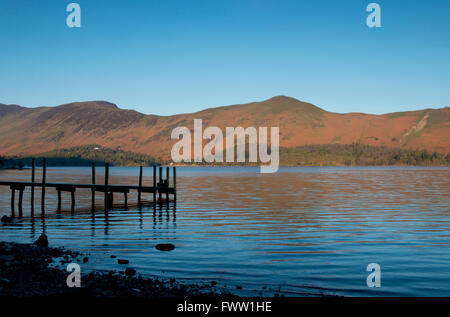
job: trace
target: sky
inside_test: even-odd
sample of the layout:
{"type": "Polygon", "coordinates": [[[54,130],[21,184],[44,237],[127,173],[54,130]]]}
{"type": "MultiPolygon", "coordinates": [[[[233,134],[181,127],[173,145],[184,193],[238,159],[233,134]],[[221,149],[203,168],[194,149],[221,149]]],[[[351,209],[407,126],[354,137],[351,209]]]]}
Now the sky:
{"type": "Polygon", "coordinates": [[[351,112],[382,113],[450,106],[450,1],[442,0],[417,1],[395,0],[377,1],[381,8],[381,28],[369,28],[366,24],[368,1],[356,0],[327,1],[249,0],[189,0],[133,1],[75,0],[81,7],[81,28],[68,28],[66,7],[71,1],[42,1],[0,0],[0,103],[17,104],[28,107],[53,106],[75,101],[104,100],[115,103],[120,107],[148,114],[168,115],[198,111],[206,108],[264,100],[276,95],[287,95],[316,105],[329,111],[343,113],[351,112]]]}

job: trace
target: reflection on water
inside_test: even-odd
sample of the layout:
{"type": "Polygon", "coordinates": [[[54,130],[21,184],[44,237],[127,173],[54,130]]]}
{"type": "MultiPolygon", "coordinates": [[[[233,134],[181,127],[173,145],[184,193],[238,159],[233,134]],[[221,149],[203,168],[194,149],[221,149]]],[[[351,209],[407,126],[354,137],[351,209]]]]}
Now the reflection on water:
{"type": "MultiPolygon", "coordinates": [[[[90,191],[77,191],[77,212],[52,213],[56,208],[56,193],[47,188],[46,219],[26,217],[13,225],[0,226],[0,240],[32,242],[44,231],[53,246],[62,246],[90,254],[90,260],[81,269],[124,269],[108,256],[115,255],[129,259],[131,266],[144,274],[193,280],[215,281],[236,291],[236,286],[243,286],[242,294],[256,295],[255,290],[264,294],[282,293],[289,296],[315,294],[407,296],[411,295],[450,296],[450,198],[450,168],[422,168],[380,167],[376,168],[283,168],[276,174],[258,174],[258,168],[179,168],[177,180],[177,205],[146,206],[141,210],[135,209],[90,213],[90,191]],[[382,272],[382,288],[370,290],[366,285],[366,265],[373,262],[380,264],[382,272]],[[169,252],[156,251],[155,244],[168,242],[175,244],[176,250],[169,252]]],[[[48,171],[48,182],[90,182],[90,168],[55,168],[48,171]]],[[[111,184],[137,184],[138,168],[111,168],[111,184]]],[[[29,180],[30,171],[0,171],[0,180],[29,180]]],[[[9,188],[0,186],[0,214],[9,214],[9,188]]],[[[70,197],[63,196],[63,207],[70,208],[70,197]]],[[[146,177],[143,183],[152,184],[150,168],[146,177]]],[[[29,203],[29,192],[24,194],[24,203],[29,203]]],[[[101,207],[103,195],[99,193],[97,202],[101,207]]],[[[29,211],[29,205],[24,204],[24,215],[29,211]]],[[[130,196],[129,201],[136,201],[136,197],[130,196]]],[[[38,194],[35,205],[40,206],[38,194]]],[[[103,182],[100,173],[97,182],[103,182]]]]}

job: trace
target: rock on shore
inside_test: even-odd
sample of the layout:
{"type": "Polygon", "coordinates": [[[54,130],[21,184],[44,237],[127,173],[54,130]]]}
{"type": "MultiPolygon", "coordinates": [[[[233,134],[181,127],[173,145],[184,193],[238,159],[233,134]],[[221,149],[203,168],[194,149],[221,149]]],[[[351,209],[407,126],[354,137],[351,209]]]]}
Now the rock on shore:
{"type": "Polygon", "coordinates": [[[167,281],[154,278],[145,278],[138,274],[133,268],[128,268],[123,271],[100,271],[81,274],[81,288],[69,288],[66,282],[69,272],[62,268],[51,267],[50,263],[54,262],[54,258],[64,258],[63,263],[76,262],[82,266],[84,258],[80,253],[58,248],[45,247],[34,244],[22,244],[6,242],[0,242],[0,296],[16,296],[20,297],[43,296],[59,296],[108,297],[189,297],[205,296],[212,297],[233,296],[218,291],[209,284],[184,284],[171,279],[167,281]]]}

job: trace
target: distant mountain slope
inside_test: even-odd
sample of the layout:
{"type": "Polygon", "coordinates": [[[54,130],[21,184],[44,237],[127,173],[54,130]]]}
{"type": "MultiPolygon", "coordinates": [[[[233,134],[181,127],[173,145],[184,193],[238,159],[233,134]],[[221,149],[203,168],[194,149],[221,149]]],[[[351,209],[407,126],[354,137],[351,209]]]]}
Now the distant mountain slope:
{"type": "Polygon", "coordinates": [[[110,148],[145,154],[166,159],[170,156],[170,148],[175,141],[169,140],[172,129],[178,126],[186,126],[192,129],[194,118],[203,118],[203,126],[217,126],[223,129],[228,126],[256,126],[280,126],[280,146],[287,148],[315,144],[346,144],[359,143],[371,145],[413,149],[422,149],[444,153],[450,152],[450,108],[433,109],[378,115],[355,113],[341,114],[328,112],[311,104],[288,97],[278,96],[264,101],[206,109],[200,112],[167,116],[145,115],[132,110],[122,110],[115,105],[104,101],[78,102],[52,107],[27,108],[14,105],[0,105],[0,155],[25,155],[78,146],[96,144],[110,148]]]}

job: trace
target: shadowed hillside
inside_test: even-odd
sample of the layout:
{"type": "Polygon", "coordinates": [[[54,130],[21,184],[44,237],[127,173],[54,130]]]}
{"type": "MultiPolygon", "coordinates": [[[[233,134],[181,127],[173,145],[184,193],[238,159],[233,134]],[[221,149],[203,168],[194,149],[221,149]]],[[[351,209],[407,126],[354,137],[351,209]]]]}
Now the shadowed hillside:
{"type": "Polygon", "coordinates": [[[96,144],[107,148],[148,155],[165,161],[170,159],[170,150],[174,141],[170,140],[170,135],[173,128],[183,125],[193,130],[193,120],[197,118],[203,119],[203,126],[217,126],[223,129],[228,126],[256,127],[261,126],[280,126],[280,147],[287,149],[314,144],[321,145],[331,145],[335,144],[348,145],[355,143],[390,148],[421,150],[446,154],[450,151],[450,108],[433,109],[378,115],[355,113],[341,114],[328,112],[313,105],[286,96],[279,96],[260,102],[211,108],[195,113],[167,116],[145,115],[132,110],[122,110],[115,105],[104,101],[78,102],[52,107],[27,108],[14,105],[0,105],[0,156],[24,156],[52,151],[56,149],[67,149],[85,145],[96,144]]]}

